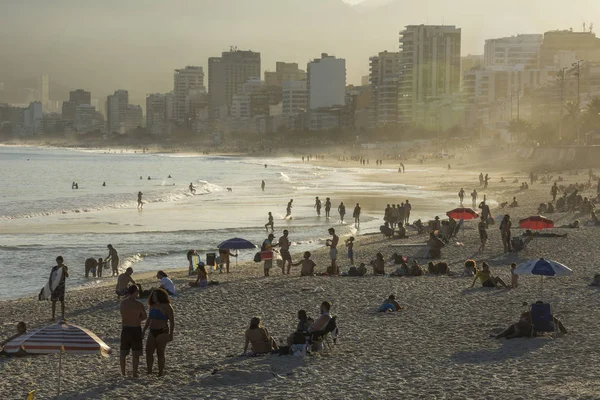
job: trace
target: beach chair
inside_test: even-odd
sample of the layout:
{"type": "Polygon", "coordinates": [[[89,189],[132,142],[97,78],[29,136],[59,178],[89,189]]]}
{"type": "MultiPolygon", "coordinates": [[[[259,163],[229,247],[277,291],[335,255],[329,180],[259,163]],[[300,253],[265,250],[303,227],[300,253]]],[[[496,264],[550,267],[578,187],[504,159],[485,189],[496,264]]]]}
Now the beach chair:
{"type": "Polygon", "coordinates": [[[550,304],[539,301],[531,305],[530,312],[531,323],[532,325],[531,337],[535,336],[538,333],[552,333],[556,336],[558,332],[558,324],[554,322],[554,319],[551,310],[550,304]]]}
{"type": "Polygon", "coordinates": [[[332,316],[330,320],[323,331],[311,332],[310,336],[307,341],[307,348],[309,349],[313,347],[330,351],[332,350],[332,342],[335,346],[337,343],[337,339],[339,332],[337,325],[337,316],[332,316]]]}

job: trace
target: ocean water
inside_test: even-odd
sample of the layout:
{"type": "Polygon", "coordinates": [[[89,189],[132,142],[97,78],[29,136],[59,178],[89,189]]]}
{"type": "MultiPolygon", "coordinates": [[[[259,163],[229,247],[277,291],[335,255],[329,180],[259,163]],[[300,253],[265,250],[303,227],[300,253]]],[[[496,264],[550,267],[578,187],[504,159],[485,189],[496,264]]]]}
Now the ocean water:
{"type": "MultiPolygon", "coordinates": [[[[351,224],[353,205],[343,200],[346,193],[353,200],[352,192],[380,193],[384,196],[397,196],[399,202],[406,198],[418,201],[423,194],[421,188],[399,184],[366,183],[360,179],[361,168],[323,168],[285,158],[267,159],[167,154],[144,154],[125,151],[112,152],[22,147],[0,147],[0,271],[3,283],[0,287],[0,299],[34,296],[45,283],[56,256],[62,255],[70,269],[68,287],[93,285],[116,280],[110,277],[85,279],[84,260],[89,257],[106,257],[109,242],[119,251],[121,271],[132,265],[135,272],[187,267],[186,252],[196,248],[204,260],[206,252],[214,252],[220,242],[232,237],[243,237],[260,246],[266,235],[264,226],[269,210],[273,213],[277,238],[283,229],[289,229],[294,253],[323,246],[328,237],[327,229],[332,226],[343,236],[377,231],[381,221],[381,213],[364,209],[360,231],[351,224]],[[313,208],[315,196],[332,198],[332,219],[318,218],[313,208]],[[346,224],[341,224],[336,209],[341,200],[347,203],[346,224]],[[283,220],[287,201],[294,198],[293,220],[283,220]],[[136,208],[137,191],[142,191],[145,204],[141,211],[136,208]],[[197,187],[195,196],[187,189],[191,181],[197,187]],[[78,182],[79,190],[71,189],[72,182],[78,182]],[[266,190],[261,192],[260,183],[266,181],[266,190]]],[[[252,259],[254,250],[240,252],[240,260],[252,259]]],[[[413,216],[419,216],[418,210],[413,210],[413,216]]]]}

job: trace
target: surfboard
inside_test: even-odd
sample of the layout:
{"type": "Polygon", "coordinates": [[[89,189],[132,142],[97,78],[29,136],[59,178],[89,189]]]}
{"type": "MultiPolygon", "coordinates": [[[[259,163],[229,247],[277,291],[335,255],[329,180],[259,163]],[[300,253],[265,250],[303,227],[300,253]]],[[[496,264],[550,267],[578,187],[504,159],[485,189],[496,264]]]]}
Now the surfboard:
{"type": "Polygon", "coordinates": [[[192,261],[193,269],[196,270],[198,265],[200,261],[200,256],[197,254],[193,255],[192,256],[192,261]]]}
{"type": "Polygon", "coordinates": [[[60,268],[52,273],[52,275],[46,284],[42,289],[39,295],[39,300],[49,300],[53,291],[57,288],[60,283],[63,276],[64,268],[60,268]]]}

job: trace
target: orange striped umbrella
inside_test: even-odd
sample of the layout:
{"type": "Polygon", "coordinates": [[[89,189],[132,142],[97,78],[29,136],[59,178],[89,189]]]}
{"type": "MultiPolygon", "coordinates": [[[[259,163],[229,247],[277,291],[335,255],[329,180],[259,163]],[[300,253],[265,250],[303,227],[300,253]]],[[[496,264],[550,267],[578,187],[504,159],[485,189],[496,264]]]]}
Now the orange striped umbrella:
{"type": "Polygon", "coordinates": [[[16,353],[22,350],[30,354],[52,354],[59,353],[59,374],[58,391],[60,395],[60,381],[62,358],[62,353],[75,354],[100,354],[107,357],[111,350],[99,337],[87,329],[61,321],[57,324],[44,327],[28,332],[12,340],[5,345],[4,351],[8,353],[16,353]]]}

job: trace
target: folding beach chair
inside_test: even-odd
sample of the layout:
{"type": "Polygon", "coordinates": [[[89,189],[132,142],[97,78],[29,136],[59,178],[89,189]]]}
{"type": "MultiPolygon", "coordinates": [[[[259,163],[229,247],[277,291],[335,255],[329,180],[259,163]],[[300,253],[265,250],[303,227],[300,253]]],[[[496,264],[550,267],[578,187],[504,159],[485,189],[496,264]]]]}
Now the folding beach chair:
{"type": "Polygon", "coordinates": [[[556,337],[558,330],[558,324],[554,322],[554,319],[551,310],[550,304],[539,301],[531,305],[530,312],[531,321],[532,327],[531,335],[532,337],[538,333],[554,333],[556,337]]]}
{"type": "Polygon", "coordinates": [[[332,342],[335,346],[337,343],[337,339],[339,332],[337,325],[337,316],[332,316],[330,320],[326,326],[324,330],[311,333],[310,337],[307,342],[307,348],[315,347],[321,349],[326,349],[330,351],[332,350],[332,342]]]}

